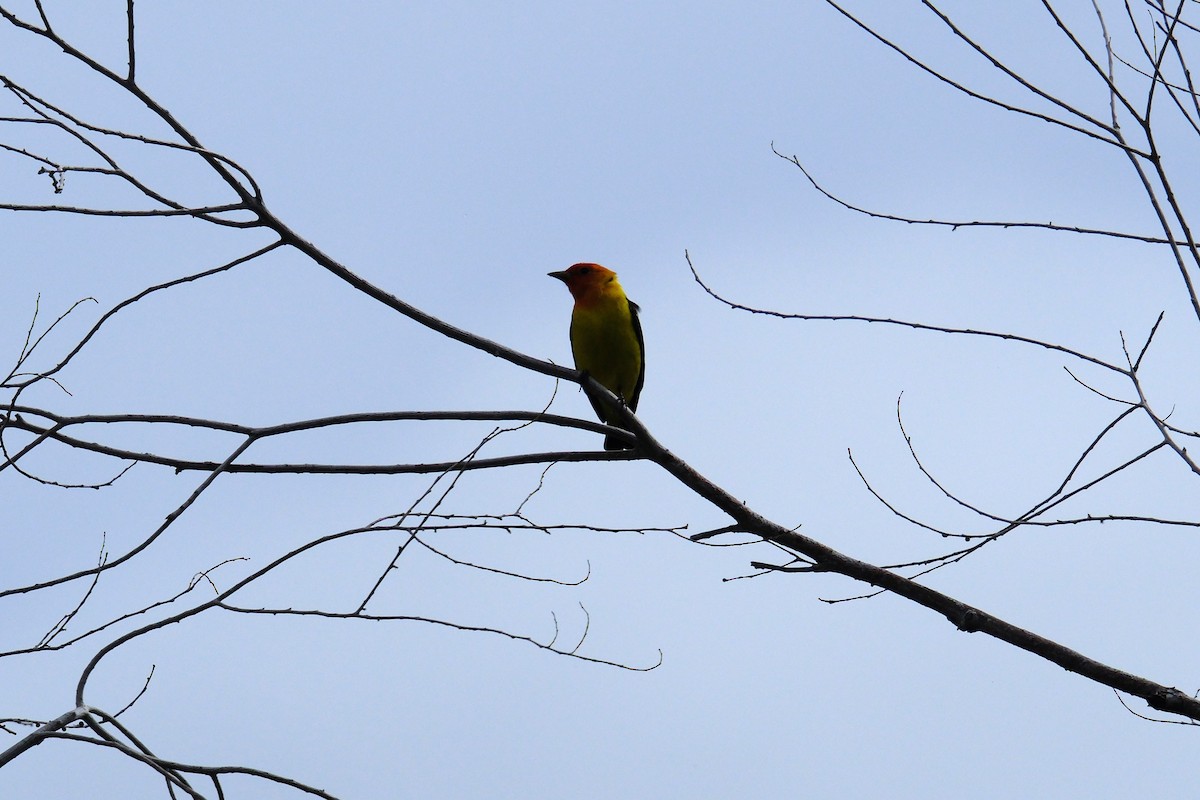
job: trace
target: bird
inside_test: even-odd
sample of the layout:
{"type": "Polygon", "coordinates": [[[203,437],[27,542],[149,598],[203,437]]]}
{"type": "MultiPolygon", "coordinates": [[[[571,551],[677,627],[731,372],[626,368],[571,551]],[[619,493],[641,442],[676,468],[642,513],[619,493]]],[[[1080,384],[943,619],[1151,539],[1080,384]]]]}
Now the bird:
{"type": "MultiPolygon", "coordinates": [[[[577,263],[565,270],[547,273],[565,284],[574,299],[570,328],[570,340],[576,369],[590,376],[618,397],[632,411],[636,411],[644,380],[645,364],[643,335],[639,319],[639,306],[627,298],[615,272],[596,263],[577,263]]],[[[619,426],[617,415],[600,400],[589,395],[589,399],[600,421],[619,426]]],[[[632,449],[630,445],[613,435],[607,435],[604,441],[604,450],[632,449]]]]}

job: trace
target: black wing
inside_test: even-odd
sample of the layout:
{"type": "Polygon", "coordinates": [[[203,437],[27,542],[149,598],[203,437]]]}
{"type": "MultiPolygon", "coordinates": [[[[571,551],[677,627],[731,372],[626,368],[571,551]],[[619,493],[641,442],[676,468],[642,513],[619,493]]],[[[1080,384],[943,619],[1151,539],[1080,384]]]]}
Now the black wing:
{"type": "Polygon", "coordinates": [[[631,411],[636,411],[637,405],[644,382],[645,370],[645,352],[643,334],[639,318],[640,307],[630,299],[629,303],[630,316],[638,345],[641,364],[637,381],[630,398],[627,398],[627,405],[631,411]]]}

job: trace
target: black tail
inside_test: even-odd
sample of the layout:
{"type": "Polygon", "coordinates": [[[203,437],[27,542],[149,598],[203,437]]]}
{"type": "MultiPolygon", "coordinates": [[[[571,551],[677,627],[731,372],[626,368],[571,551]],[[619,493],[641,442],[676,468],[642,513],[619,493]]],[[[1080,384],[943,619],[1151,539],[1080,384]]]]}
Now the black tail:
{"type": "Polygon", "coordinates": [[[604,449],[607,451],[615,451],[633,449],[632,445],[626,443],[625,441],[614,435],[607,435],[604,440],[604,449]]]}

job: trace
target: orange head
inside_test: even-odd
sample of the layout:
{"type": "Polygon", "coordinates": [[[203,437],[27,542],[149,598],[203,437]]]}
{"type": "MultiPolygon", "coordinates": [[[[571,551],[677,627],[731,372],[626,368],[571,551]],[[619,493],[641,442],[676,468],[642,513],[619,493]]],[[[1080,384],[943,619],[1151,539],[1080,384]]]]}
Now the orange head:
{"type": "Polygon", "coordinates": [[[577,303],[581,302],[586,303],[597,298],[609,284],[616,284],[616,273],[598,264],[592,263],[577,263],[565,270],[547,274],[564,282],[577,303]]]}

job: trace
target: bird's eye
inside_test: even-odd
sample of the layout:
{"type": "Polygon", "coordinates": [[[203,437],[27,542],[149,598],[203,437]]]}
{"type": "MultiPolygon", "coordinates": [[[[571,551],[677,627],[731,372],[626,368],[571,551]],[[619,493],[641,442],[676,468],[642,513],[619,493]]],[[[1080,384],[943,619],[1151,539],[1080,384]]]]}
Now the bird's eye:
{"type": "Polygon", "coordinates": [[[577,269],[579,274],[586,274],[590,272],[592,268],[584,266],[577,269]]]}

